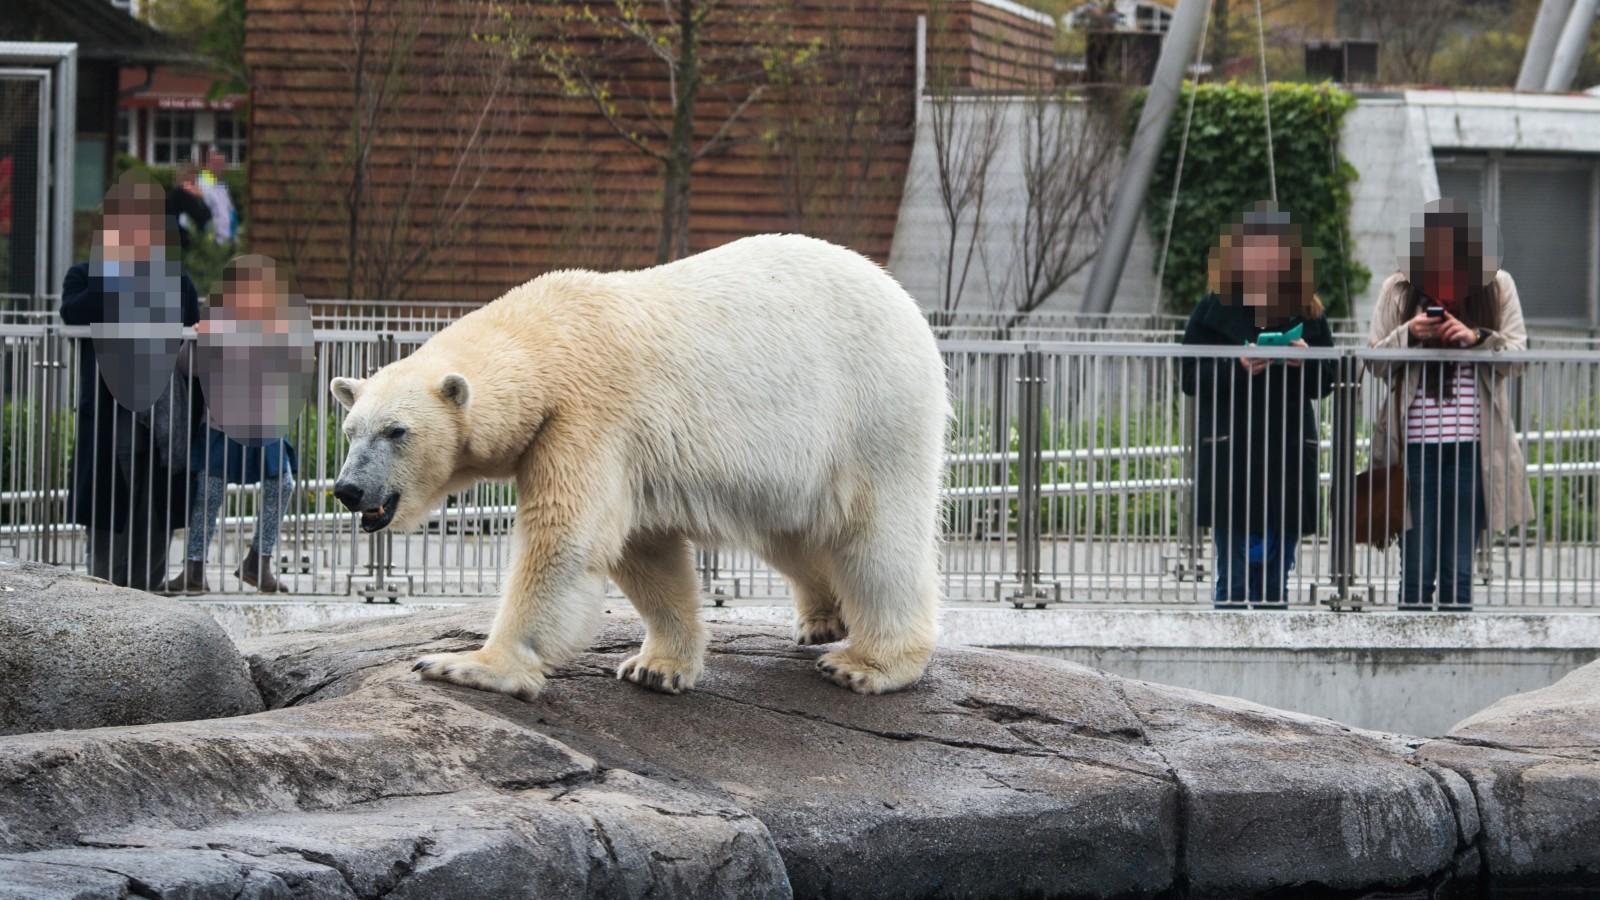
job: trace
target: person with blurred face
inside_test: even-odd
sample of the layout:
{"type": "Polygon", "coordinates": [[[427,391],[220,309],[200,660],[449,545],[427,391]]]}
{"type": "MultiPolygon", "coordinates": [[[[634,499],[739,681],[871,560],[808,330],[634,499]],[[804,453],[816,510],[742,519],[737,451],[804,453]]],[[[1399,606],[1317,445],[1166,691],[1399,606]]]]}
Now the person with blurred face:
{"type": "Polygon", "coordinates": [[[1183,341],[1187,345],[1238,347],[1245,351],[1238,356],[1183,359],[1181,371],[1183,392],[1197,399],[1197,456],[1194,506],[1198,524],[1212,528],[1217,568],[1214,601],[1219,608],[1287,606],[1286,587],[1300,537],[1317,527],[1318,426],[1313,401],[1331,393],[1335,370],[1330,362],[1292,359],[1268,360],[1243,349],[1282,334],[1284,347],[1332,347],[1332,335],[1314,288],[1312,264],[1289,217],[1264,205],[1247,214],[1241,223],[1226,231],[1210,254],[1209,293],[1190,315],[1183,341]],[[1298,327],[1301,337],[1288,338],[1298,327]]]}
{"type": "MultiPolygon", "coordinates": [[[[1369,367],[1386,385],[1372,444],[1374,468],[1403,465],[1406,479],[1406,529],[1402,534],[1401,609],[1471,609],[1472,559],[1480,531],[1509,529],[1530,519],[1533,507],[1522,454],[1512,427],[1505,382],[1512,369],[1480,360],[1458,362],[1435,360],[1409,364],[1373,363],[1369,367]]],[[[1469,350],[1512,352],[1526,349],[1527,337],[1515,281],[1491,262],[1475,215],[1462,204],[1448,199],[1431,203],[1414,224],[1405,270],[1390,276],[1383,284],[1371,327],[1371,347],[1454,352],[1469,350]]]]}
{"type": "Polygon", "coordinates": [[[212,222],[213,214],[210,207],[203,198],[197,168],[190,163],[179,167],[175,173],[173,187],[166,192],[166,212],[175,224],[179,247],[182,252],[187,252],[192,240],[191,232],[203,233],[212,222]]]}
{"type": "Polygon", "coordinates": [[[160,187],[135,175],[125,176],[105,197],[103,222],[90,260],[71,266],[64,280],[60,315],[65,324],[101,329],[101,338],[78,340],[77,438],[72,451],[71,513],[74,522],[86,528],[90,574],[122,585],[152,590],[164,575],[172,531],[182,522],[187,502],[189,442],[198,428],[186,395],[174,377],[177,347],[181,345],[181,327],[199,321],[198,295],[169,242],[167,219],[160,187]],[[150,336],[164,328],[180,337],[179,341],[150,336]]]}
{"type": "Polygon", "coordinates": [[[197,327],[210,426],[190,463],[194,478],[183,571],[165,584],[166,592],[192,594],[209,593],[204,570],[228,484],[261,484],[256,527],[250,549],[234,571],[236,577],[266,594],[288,590],[272,569],[284,509],[292,495],[297,458],[294,446],[281,436],[298,398],[290,385],[296,364],[293,344],[286,340],[293,328],[288,309],[288,294],[271,259],[251,254],[230,261],[205,319],[197,327]],[[237,408],[221,409],[217,404],[232,404],[237,408]],[[232,386],[218,379],[234,379],[232,386]]]}
{"type": "Polygon", "coordinates": [[[200,197],[211,212],[210,221],[213,239],[219,244],[230,244],[236,236],[236,213],[224,176],[228,160],[214,145],[208,150],[203,168],[197,174],[195,183],[200,197]]]}

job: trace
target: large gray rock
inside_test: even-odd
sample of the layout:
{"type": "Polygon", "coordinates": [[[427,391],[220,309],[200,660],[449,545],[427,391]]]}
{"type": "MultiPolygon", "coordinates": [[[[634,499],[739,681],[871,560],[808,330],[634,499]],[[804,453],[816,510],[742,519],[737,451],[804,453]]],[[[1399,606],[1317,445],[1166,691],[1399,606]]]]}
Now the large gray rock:
{"type": "MultiPolygon", "coordinates": [[[[476,708],[526,724],[611,768],[628,770],[718,797],[759,817],[772,835],[798,896],[1044,895],[1141,897],[1186,889],[1190,896],[1244,896],[1305,886],[1357,889],[1436,883],[1470,873],[1456,859],[1477,835],[1459,821],[1451,794],[1464,785],[1416,764],[1409,745],[1399,740],[1232,700],[1120,679],[1064,662],[987,651],[942,649],[922,682],[904,694],[858,698],[825,684],[812,671],[816,650],[796,647],[786,636],[762,629],[714,629],[708,671],[695,691],[677,698],[652,694],[616,681],[611,672],[640,639],[637,627],[625,621],[606,628],[590,652],[562,671],[532,705],[449,687],[439,689],[476,708]]],[[[424,615],[375,625],[347,623],[245,644],[268,705],[337,702],[410,676],[405,667],[418,653],[475,646],[483,637],[488,611],[424,615]]]]}
{"type": "MultiPolygon", "coordinates": [[[[1426,746],[1237,701],[1117,678],[1064,662],[988,651],[942,648],[922,683],[901,694],[862,698],[824,683],[812,669],[816,651],[767,629],[714,628],[707,673],[694,693],[669,698],[615,680],[612,669],[639,641],[639,626],[621,617],[533,703],[414,679],[408,668],[418,654],[477,646],[492,612],[485,608],[340,624],[248,642],[243,649],[269,711],[230,719],[0,738],[0,896],[397,897],[468,896],[937,896],[1214,897],[1475,889],[1512,872],[1490,848],[1504,816],[1480,797],[1486,775],[1448,755],[1488,749],[1461,737],[1426,746]]],[[[1575,730],[1561,737],[1553,727],[1538,753],[1595,745],[1575,730]]],[[[1582,785],[1562,781],[1549,793],[1581,808],[1582,785]]],[[[1575,808],[1559,828],[1581,828],[1586,811],[1575,808]]],[[[1535,868],[1554,858],[1553,843],[1536,853],[1535,868]]]]}
{"type": "Polygon", "coordinates": [[[205,613],[165,598],[123,588],[41,564],[0,560],[0,663],[8,688],[0,693],[0,734],[213,718],[258,712],[263,706],[242,658],[224,631],[205,613]]]}
{"type": "Polygon", "coordinates": [[[1419,757],[1460,774],[1470,785],[1481,817],[1482,838],[1478,845],[1487,882],[1494,890],[1536,896],[1564,895],[1590,897],[1600,894],[1600,665],[1599,661],[1574,671],[1553,686],[1504,699],[1458,724],[1443,738],[1420,747],[1419,757]]]}

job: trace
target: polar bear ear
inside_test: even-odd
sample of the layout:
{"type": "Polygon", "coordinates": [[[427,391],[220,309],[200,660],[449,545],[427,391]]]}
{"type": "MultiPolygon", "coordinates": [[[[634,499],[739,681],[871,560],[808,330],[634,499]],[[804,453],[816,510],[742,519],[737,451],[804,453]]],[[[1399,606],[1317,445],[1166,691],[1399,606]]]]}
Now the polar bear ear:
{"type": "Polygon", "coordinates": [[[451,373],[444,376],[439,383],[438,390],[442,398],[463,409],[470,403],[471,390],[470,385],[465,376],[457,373],[451,373]]]}
{"type": "Polygon", "coordinates": [[[329,384],[330,391],[337,401],[348,410],[354,405],[362,380],[343,377],[335,377],[329,384]]]}

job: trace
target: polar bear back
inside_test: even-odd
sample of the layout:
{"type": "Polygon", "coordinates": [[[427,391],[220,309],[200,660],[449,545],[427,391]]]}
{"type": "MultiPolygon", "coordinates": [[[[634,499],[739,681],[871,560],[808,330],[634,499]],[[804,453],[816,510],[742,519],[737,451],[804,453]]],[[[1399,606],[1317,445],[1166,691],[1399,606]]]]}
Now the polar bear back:
{"type": "Polygon", "coordinates": [[[611,276],[647,310],[667,368],[644,382],[638,400],[639,477],[652,495],[642,499],[643,512],[712,536],[732,531],[806,529],[847,516],[871,484],[921,493],[937,491],[948,403],[943,364],[929,328],[912,298],[880,267],[855,252],[802,236],[770,235],[743,239],[667,266],[611,276]]]}
{"type": "MultiPolygon", "coordinates": [[[[796,234],[748,237],[667,265],[618,273],[563,272],[542,276],[482,310],[508,331],[536,313],[546,329],[603,319],[596,331],[608,346],[580,365],[613,367],[606,383],[627,383],[626,391],[593,390],[594,401],[626,405],[607,418],[625,460],[637,527],[679,528],[705,540],[750,538],[750,533],[834,528],[864,503],[883,502],[887,491],[923,500],[937,495],[949,405],[942,359],[928,326],[913,299],[879,265],[845,248],[796,234]]],[[[457,366],[493,338],[473,313],[435,338],[441,351],[454,346],[457,366]]],[[[497,378],[490,369],[471,377],[497,378]]]]}

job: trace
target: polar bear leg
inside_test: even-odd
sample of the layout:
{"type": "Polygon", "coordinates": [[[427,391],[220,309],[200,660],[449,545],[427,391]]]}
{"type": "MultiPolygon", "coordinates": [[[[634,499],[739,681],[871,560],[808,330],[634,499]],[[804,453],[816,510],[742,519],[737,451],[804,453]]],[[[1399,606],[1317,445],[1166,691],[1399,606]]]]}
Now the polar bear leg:
{"type": "Polygon", "coordinates": [[[906,688],[921,677],[933,650],[937,636],[938,580],[933,534],[918,527],[920,512],[880,517],[877,524],[860,530],[840,545],[833,555],[833,581],[849,636],[848,646],[820,656],[816,666],[829,680],[859,693],[883,693],[906,688]],[[893,528],[896,522],[910,527],[893,528]]]}
{"type": "MultiPolygon", "coordinates": [[[[589,646],[603,608],[606,567],[594,559],[606,557],[589,542],[580,542],[573,537],[602,531],[597,524],[576,518],[586,506],[546,487],[553,479],[538,481],[525,477],[518,481],[519,507],[512,538],[516,545],[512,565],[484,647],[477,651],[425,655],[413,666],[425,679],[449,682],[531,700],[539,693],[549,672],[589,646]]],[[[574,477],[569,483],[588,483],[574,477]]]]}
{"type": "Polygon", "coordinates": [[[848,634],[828,573],[829,564],[826,556],[807,546],[801,538],[791,535],[772,535],[765,541],[759,555],[789,580],[795,601],[796,615],[794,634],[796,642],[801,645],[828,644],[843,640],[848,634]]]}
{"type": "Polygon", "coordinates": [[[681,535],[637,534],[631,536],[618,563],[611,569],[611,575],[646,623],[646,634],[639,653],[624,661],[616,672],[618,678],[673,695],[693,687],[703,669],[707,635],[698,613],[700,601],[694,570],[692,544],[681,535]]]}

